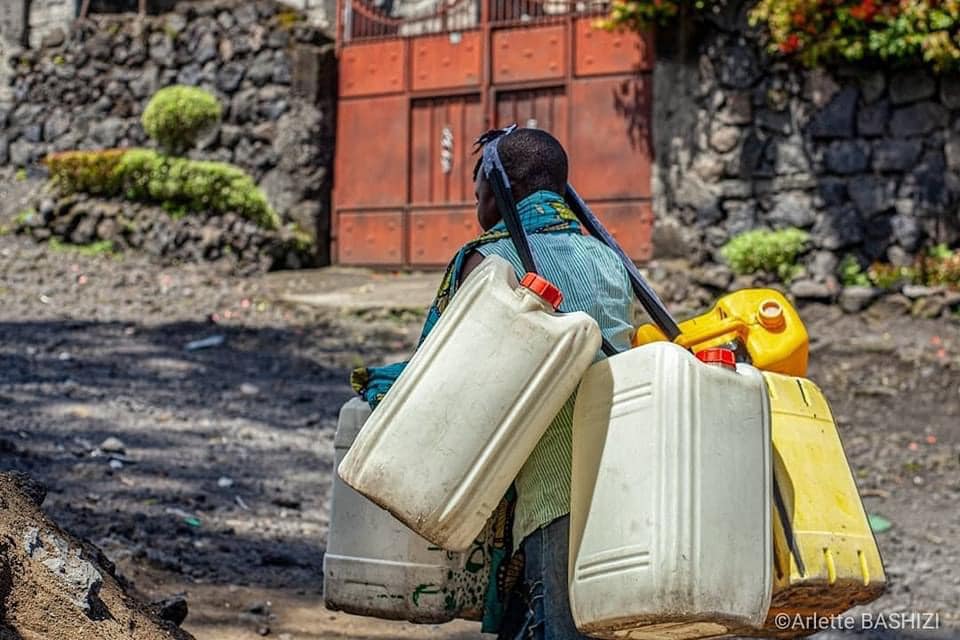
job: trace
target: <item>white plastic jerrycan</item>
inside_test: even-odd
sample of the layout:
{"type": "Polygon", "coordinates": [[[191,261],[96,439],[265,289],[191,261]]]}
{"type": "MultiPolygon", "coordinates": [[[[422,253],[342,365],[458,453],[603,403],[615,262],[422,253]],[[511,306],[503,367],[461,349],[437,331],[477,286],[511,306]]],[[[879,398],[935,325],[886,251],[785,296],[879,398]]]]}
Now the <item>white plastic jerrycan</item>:
{"type": "MultiPolygon", "coordinates": [[[[324,602],[329,609],[360,615],[422,623],[441,623],[457,618],[481,620],[489,570],[482,536],[471,549],[463,553],[445,551],[418,536],[388,513],[346,485],[335,475],[333,485],[329,535],[323,563],[324,577],[324,602]]],[[[335,439],[335,463],[340,463],[370,413],[369,404],[355,397],[342,407],[335,439]]]]}
{"type": "Polygon", "coordinates": [[[389,392],[373,412],[338,469],[345,482],[387,510],[426,539],[453,552],[468,549],[543,434],[571,394],[601,346],[601,334],[595,321],[583,312],[559,314],[560,292],[543,278],[527,274],[519,285],[512,266],[500,257],[490,256],[471,274],[389,392]]]}
{"type": "Polygon", "coordinates": [[[660,342],[636,348],[597,363],[589,369],[580,386],[574,411],[569,575],[571,609],[578,629],[592,636],[612,638],[685,639],[717,636],[764,623],[772,594],[771,431],[768,401],[761,373],[749,365],[735,365],[731,350],[711,350],[697,355],[721,361],[709,365],[673,343],[660,342]]]}

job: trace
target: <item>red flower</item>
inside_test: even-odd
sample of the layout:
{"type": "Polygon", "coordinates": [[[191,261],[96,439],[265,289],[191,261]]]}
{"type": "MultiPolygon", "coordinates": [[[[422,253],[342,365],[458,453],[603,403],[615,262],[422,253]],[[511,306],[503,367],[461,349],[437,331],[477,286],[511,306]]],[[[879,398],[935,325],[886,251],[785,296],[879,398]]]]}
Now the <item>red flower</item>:
{"type": "Polygon", "coordinates": [[[865,22],[871,21],[876,14],[878,10],[873,0],[863,0],[860,4],[850,10],[850,15],[856,19],[865,22]]]}
{"type": "Polygon", "coordinates": [[[806,22],[806,17],[802,11],[796,11],[792,16],[791,20],[793,25],[796,27],[803,27],[806,22]]]}
{"type": "Polygon", "coordinates": [[[782,53],[787,54],[793,53],[799,49],[800,45],[800,41],[799,36],[795,34],[791,34],[784,42],[780,44],[780,49],[782,53]]]}

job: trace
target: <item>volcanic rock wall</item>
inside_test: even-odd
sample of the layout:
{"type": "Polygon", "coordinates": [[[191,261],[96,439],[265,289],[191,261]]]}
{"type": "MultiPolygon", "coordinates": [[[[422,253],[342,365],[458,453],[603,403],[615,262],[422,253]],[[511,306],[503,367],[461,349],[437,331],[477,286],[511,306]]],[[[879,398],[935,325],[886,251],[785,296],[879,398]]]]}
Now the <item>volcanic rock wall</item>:
{"type": "Polygon", "coordinates": [[[335,100],[335,65],[331,43],[321,31],[285,5],[269,1],[233,2],[221,0],[214,2],[183,2],[173,12],[140,20],[130,14],[97,16],[75,22],[66,36],[47,40],[44,47],[13,50],[8,61],[12,75],[8,101],[0,103],[0,163],[37,171],[44,155],[52,151],[150,145],[139,120],[145,105],[156,90],[174,84],[200,86],[216,94],[225,109],[222,124],[191,154],[198,158],[231,162],[252,173],[284,220],[293,220],[318,240],[318,247],[325,250],[333,147],[335,100]]]}

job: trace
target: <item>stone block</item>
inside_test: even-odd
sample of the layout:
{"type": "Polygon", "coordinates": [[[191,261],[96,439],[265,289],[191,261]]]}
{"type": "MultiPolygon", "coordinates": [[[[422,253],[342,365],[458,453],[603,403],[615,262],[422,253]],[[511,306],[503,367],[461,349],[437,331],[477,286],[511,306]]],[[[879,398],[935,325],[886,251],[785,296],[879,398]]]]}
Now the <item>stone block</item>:
{"type": "Polygon", "coordinates": [[[860,93],[855,87],[847,87],[835,95],[829,103],[814,116],[808,129],[809,134],[816,138],[827,139],[853,137],[855,128],[857,102],[860,93]]]}
{"type": "Polygon", "coordinates": [[[890,82],[889,92],[892,104],[901,105],[919,101],[932,97],[936,92],[936,83],[932,76],[924,70],[912,69],[894,74],[890,82]]]}

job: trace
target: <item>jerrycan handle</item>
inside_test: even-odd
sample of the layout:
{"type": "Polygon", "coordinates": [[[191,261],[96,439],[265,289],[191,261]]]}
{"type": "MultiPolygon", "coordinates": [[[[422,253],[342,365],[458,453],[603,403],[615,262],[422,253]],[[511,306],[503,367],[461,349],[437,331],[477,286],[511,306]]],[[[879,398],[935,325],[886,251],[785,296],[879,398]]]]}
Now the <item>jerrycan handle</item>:
{"type": "MultiPolygon", "coordinates": [[[[482,168],[492,190],[496,204],[525,271],[538,277],[534,279],[524,278],[524,282],[536,280],[549,284],[551,289],[559,295],[559,300],[555,295],[548,300],[552,305],[555,301],[554,309],[558,308],[563,295],[556,286],[540,276],[527,236],[519,217],[515,202],[510,191],[509,179],[497,151],[497,146],[502,135],[484,146],[482,168]]],[[[602,351],[607,356],[616,355],[619,351],[602,336],[602,351]]],[[[505,129],[507,135],[513,131],[515,126],[505,129]]]]}
{"type": "Polygon", "coordinates": [[[645,310],[654,322],[668,338],[673,343],[681,333],[679,327],[664,304],[643,277],[633,262],[626,254],[570,184],[567,184],[565,196],[571,208],[588,231],[616,253],[620,258],[626,268],[634,291],[645,310]]]}

